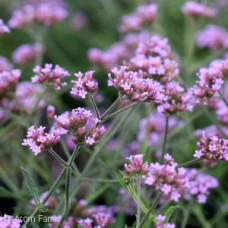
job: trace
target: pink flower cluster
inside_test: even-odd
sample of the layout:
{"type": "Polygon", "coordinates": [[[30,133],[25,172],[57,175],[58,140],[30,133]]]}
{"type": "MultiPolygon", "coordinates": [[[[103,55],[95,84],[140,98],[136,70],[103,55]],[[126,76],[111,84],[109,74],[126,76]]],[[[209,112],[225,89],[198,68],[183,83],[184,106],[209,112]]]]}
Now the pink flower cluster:
{"type": "Polygon", "coordinates": [[[13,93],[15,90],[19,79],[21,75],[21,71],[16,69],[17,70],[5,71],[1,72],[0,75],[0,99],[1,99],[10,95],[13,95],[8,93],[13,93]]]}
{"type": "Polygon", "coordinates": [[[47,149],[51,148],[59,142],[60,138],[60,131],[56,129],[56,130],[51,133],[45,133],[45,127],[40,126],[40,127],[36,129],[34,126],[30,126],[27,133],[27,138],[23,140],[22,146],[29,146],[30,148],[34,153],[36,155],[42,152],[47,149]]]}
{"type": "Polygon", "coordinates": [[[5,25],[2,19],[0,19],[0,36],[6,33],[9,33],[10,32],[10,28],[9,30],[8,26],[5,25]]]}
{"type": "Polygon", "coordinates": [[[8,59],[2,56],[0,56],[0,73],[4,71],[10,71],[12,68],[12,66],[8,60],[8,59]]]}
{"type": "Polygon", "coordinates": [[[164,197],[174,201],[178,202],[181,196],[181,193],[183,189],[189,189],[190,187],[189,179],[186,174],[187,174],[187,170],[183,168],[177,168],[177,164],[170,155],[166,154],[165,157],[165,164],[153,163],[151,163],[150,171],[149,171],[148,175],[145,179],[145,184],[151,186],[157,190],[163,193],[164,197]]]}
{"type": "Polygon", "coordinates": [[[54,68],[52,64],[45,64],[44,68],[39,67],[41,66],[36,66],[33,70],[33,71],[36,75],[32,77],[32,82],[34,83],[38,83],[45,84],[49,86],[54,86],[52,87],[56,90],[62,89],[60,88],[64,86],[68,83],[62,82],[62,81],[64,78],[70,75],[69,72],[57,65],[56,64],[54,68]]]}
{"type": "Polygon", "coordinates": [[[196,41],[197,45],[201,48],[208,48],[213,50],[214,51],[218,51],[220,50],[228,47],[228,33],[224,28],[214,25],[209,25],[202,31],[198,31],[196,34],[196,41]]]}
{"type": "Polygon", "coordinates": [[[217,14],[217,10],[211,7],[209,7],[203,4],[192,1],[189,1],[185,3],[182,8],[182,11],[185,15],[194,17],[198,19],[199,18],[214,18],[217,14]]]}
{"type": "Polygon", "coordinates": [[[129,99],[129,100],[134,101],[140,102],[147,101],[151,102],[160,103],[164,101],[165,99],[164,92],[162,87],[161,84],[151,79],[147,78],[143,78],[143,76],[138,72],[131,71],[127,71],[128,67],[123,66],[119,69],[115,68],[111,70],[113,75],[109,74],[109,78],[108,85],[113,87],[119,91],[129,99]]]}
{"type": "Polygon", "coordinates": [[[176,227],[175,224],[167,223],[165,223],[166,216],[160,214],[156,216],[156,221],[155,228],[174,228],[176,227]]]}
{"type": "Polygon", "coordinates": [[[205,203],[209,194],[210,190],[218,187],[218,183],[217,179],[207,174],[200,172],[195,169],[182,168],[178,168],[178,164],[174,160],[169,154],[165,154],[165,164],[153,163],[150,164],[150,169],[147,176],[145,178],[145,184],[151,186],[163,194],[163,201],[171,200],[177,202],[181,199],[188,200],[192,197],[196,197],[199,203],[205,203]]]}
{"type": "Polygon", "coordinates": [[[9,21],[9,26],[12,28],[16,29],[20,29],[25,27],[35,22],[41,23],[41,24],[45,26],[49,26],[60,22],[64,20],[68,14],[67,10],[61,4],[57,4],[57,1],[40,1],[38,2],[33,4],[29,4],[25,5],[20,9],[14,11],[12,16],[10,20],[9,21]]]}
{"type": "Polygon", "coordinates": [[[207,174],[202,173],[200,172],[196,169],[188,169],[187,175],[191,184],[190,190],[190,194],[195,197],[196,197],[198,202],[201,203],[206,203],[207,198],[210,190],[218,187],[218,183],[217,179],[207,174]]]}
{"type": "Polygon", "coordinates": [[[209,66],[211,67],[205,68],[201,68],[197,74],[197,75],[199,79],[196,83],[196,84],[191,90],[195,98],[197,103],[200,103],[207,104],[208,100],[214,96],[221,88],[224,82],[223,79],[223,72],[217,67],[209,66]]]}
{"type": "Polygon", "coordinates": [[[190,91],[185,91],[183,87],[181,87],[179,83],[174,81],[172,82],[168,82],[165,86],[165,90],[166,102],[158,106],[158,111],[164,114],[168,114],[170,115],[175,114],[180,112],[189,111],[193,111],[193,103],[190,91]]]}
{"type": "Polygon", "coordinates": [[[12,217],[14,216],[5,215],[4,216],[0,216],[0,228],[20,228],[21,226],[22,221],[19,219],[12,217]]]}
{"type": "Polygon", "coordinates": [[[81,228],[93,228],[92,224],[93,222],[93,220],[89,218],[85,218],[87,219],[80,219],[78,220],[78,224],[79,224],[81,228]]]}
{"type": "Polygon", "coordinates": [[[144,40],[139,43],[136,50],[136,54],[130,60],[130,68],[136,71],[143,72],[144,76],[148,77],[150,75],[157,78],[161,82],[165,83],[172,80],[174,78],[179,74],[179,70],[177,62],[171,58],[173,53],[167,39],[165,38],[163,39],[156,35],[144,40]]]}
{"type": "Polygon", "coordinates": [[[124,167],[128,174],[134,175],[137,174],[139,175],[146,174],[148,173],[149,169],[150,168],[148,163],[146,161],[144,164],[143,160],[143,156],[142,154],[138,154],[136,155],[132,155],[125,159],[129,160],[130,164],[124,164],[124,167]]]}
{"type": "Polygon", "coordinates": [[[146,31],[136,34],[129,34],[125,36],[122,40],[113,44],[107,49],[102,51],[102,50],[95,48],[90,49],[88,53],[89,60],[94,63],[96,63],[102,65],[104,69],[109,70],[113,68],[123,64],[123,62],[129,61],[130,59],[134,54],[138,43],[150,37],[149,33],[145,32],[146,31]]]}
{"type": "Polygon", "coordinates": [[[143,28],[144,25],[155,20],[157,16],[157,4],[152,4],[148,5],[142,5],[137,8],[136,11],[130,14],[126,15],[122,17],[122,21],[119,27],[119,31],[123,32],[127,32],[131,30],[133,30],[137,31],[143,28]]]}
{"type": "Polygon", "coordinates": [[[24,44],[18,47],[13,53],[13,61],[17,64],[21,65],[25,65],[33,61],[38,57],[44,52],[44,48],[41,44],[35,43],[37,44],[24,44]]]}
{"type": "Polygon", "coordinates": [[[72,110],[72,112],[71,113],[67,112],[59,116],[55,116],[55,119],[58,126],[66,130],[65,134],[67,131],[74,136],[74,139],[73,139],[76,144],[78,143],[82,143],[85,141],[86,144],[90,146],[94,146],[98,144],[101,137],[104,135],[105,131],[105,127],[103,126],[99,127],[97,126],[98,122],[98,119],[93,117],[91,112],[83,108],[79,108],[72,110]]]}
{"type": "Polygon", "coordinates": [[[71,90],[71,94],[77,97],[79,97],[83,99],[85,99],[88,93],[95,93],[98,89],[98,83],[94,80],[93,75],[94,71],[88,71],[83,75],[81,72],[75,73],[77,80],[73,80],[71,81],[75,84],[74,85],[71,90]]]}
{"type": "Polygon", "coordinates": [[[201,159],[215,160],[215,161],[219,160],[223,160],[228,161],[228,140],[217,136],[207,137],[205,134],[205,132],[202,132],[202,135],[198,143],[197,144],[197,149],[195,152],[194,157],[201,159]]]}
{"type": "MultiPolygon", "coordinates": [[[[3,99],[2,102],[2,106],[5,108],[9,108],[12,112],[17,113],[23,112],[25,114],[29,114],[33,108],[37,101],[43,90],[43,89],[40,85],[31,83],[32,82],[26,81],[21,81],[23,82],[19,82],[16,88],[15,94],[16,94],[14,99],[3,99]]],[[[38,110],[44,107],[45,103],[44,99],[43,98],[39,103],[37,107],[37,111],[38,110]]]]}
{"type": "MultiPolygon", "coordinates": [[[[138,140],[140,143],[144,142],[145,139],[147,143],[151,148],[153,148],[157,146],[161,143],[161,138],[165,137],[164,136],[165,128],[165,115],[156,112],[140,120],[139,125],[138,136],[138,140]]],[[[179,121],[174,117],[170,117],[169,120],[169,127],[168,132],[170,133],[172,130],[180,125],[180,121],[179,121]]]]}

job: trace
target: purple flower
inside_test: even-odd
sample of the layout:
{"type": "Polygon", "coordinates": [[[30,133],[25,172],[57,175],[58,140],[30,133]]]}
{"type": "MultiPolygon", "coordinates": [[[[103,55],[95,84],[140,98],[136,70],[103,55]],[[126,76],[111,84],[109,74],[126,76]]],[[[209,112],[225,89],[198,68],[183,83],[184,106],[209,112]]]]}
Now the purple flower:
{"type": "Polygon", "coordinates": [[[83,75],[81,72],[75,73],[77,80],[73,80],[71,81],[75,84],[74,85],[71,91],[71,94],[77,97],[79,97],[83,99],[86,98],[87,94],[89,93],[93,93],[97,92],[98,88],[98,83],[93,79],[93,75],[94,71],[88,71],[83,75]]]}
{"type": "Polygon", "coordinates": [[[22,221],[18,218],[14,218],[13,216],[5,215],[4,216],[0,216],[0,227],[3,228],[20,228],[21,226],[22,221]]]}
{"type": "Polygon", "coordinates": [[[6,33],[9,33],[10,32],[10,28],[9,30],[8,26],[5,25],[2,19],[0,19],[0,36],[6,33]]]}
{"type": "Polygon", "coordinates": [[[51,133],[44,133],[45,127],[40,126],[40,127],[36,129],[34,126],[31,126],[28,130],[27,134],[27,138],[23,140],[22,146],[29,146],[30,148],[34,153],[36,155],[40,153],[46,149],[50,149],[51,148],[59,142],[60,138],[60,136],[59,131],[56,130],[51,133]]]}
{"type": "Polygon", "coordinates": [[[61,81],[66,77],[69,76],[69,72],[62,68],[58,65],[53,66],[52,64],[45,64],[44,68],[39,67],[41,66],[36,66],[33,70],[34,73],[36,73],[36,75],[32,77],[32,82],[35,83],[39,83],[48,85],[53,86],[54,89],[57,90],[61,89],[61,87],[65,86],[67,83],[61,81]]]}
{"type": "Polygon", "coordinates": [[[211,7],[209,7],[203,4],[192,1],[188,1],[183,5],[182,10],[183,13],[188,16],[191,16],[198,19],[199,18],[214,18],[217,14],[217,10],[211,7]]]}
{"type": "Polygon", "coordinates": [[[167,223],[165,223],[166,216],[160,214],[156,216],[156,221],[155,228],[174,228],[176,227],[175,224],[167,223]]]}

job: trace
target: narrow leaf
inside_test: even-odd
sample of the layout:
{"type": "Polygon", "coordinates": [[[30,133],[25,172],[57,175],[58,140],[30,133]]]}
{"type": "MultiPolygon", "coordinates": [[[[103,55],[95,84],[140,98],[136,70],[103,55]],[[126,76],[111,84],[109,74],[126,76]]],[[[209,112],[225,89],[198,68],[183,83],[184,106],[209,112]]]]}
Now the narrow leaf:
{"type": "Polygon", "coordinates": [[[165,211],[164,215],[166,216],[165,223],[168,223],[171,217],[175,210],[179,208],[179,206],[177,205],[173,206],[171,206],[165,211]]]}
{"type": "Polygon", "coordinates": [[[39,199],[39,195],[38,190],[30,174],[22,167],[21,168],[26,181],[27,186],[31,194],[35,201],[35,204],[38,205],[40,204],[39,199]]]}

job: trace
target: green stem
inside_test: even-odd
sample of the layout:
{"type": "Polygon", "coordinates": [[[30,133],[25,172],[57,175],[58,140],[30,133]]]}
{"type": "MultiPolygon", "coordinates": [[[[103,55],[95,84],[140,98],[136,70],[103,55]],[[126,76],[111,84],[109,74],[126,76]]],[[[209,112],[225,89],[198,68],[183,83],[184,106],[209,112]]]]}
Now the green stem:
{"type": "Polygon", "coordinates": [[[157,193],[157,195],[156,195],[154,200],[150,208],[145,216],[142,221],[140,225],[140,227],[143,227],[150,215],[155,209],[159,201],[161,194],[162,193],[157,193]]]}
{"type": "Polygon", "coordinates": [[[181,228],[185,228],[187,224],[187,220],[188,221],[191,210],[192,208],[193,202],[192,199],[189,203],[188,207],[185,209],[184,207],[183,211],[184,209],[184,217],[182,221],[181,228]]]}
{"type": "Polygon", "coordinates": [[[167,138],[168,134],[169,122],[169,116],[166,116],[165,125],[164,139],[163,139],[162,154],[160,160],[161,163],[165,162],[164,161],[164,157],[166,149],[167,138]]]}
{"type": "Polygon", "coordinates": [[[69,165],[54,151],[51,147],[48,151],[59,161],[59,163],[65,166],[69,165]]]}
{"type": "Polygon", "coordinates": [[[65,220],[68,214],[69,208],[69,197],[70,189],[71,173],[71,167],[67,167],[66,174],[65,192],[65,205],[64,212],[62,216],[61,220],[58,225],[57,228],[60,228],[65,220]]]}
{"type": "Polygon", "coordinates": [[[137,102],[135,102],[121,109],[117,110],[117,111],[110,114],[103,118],[104,122],[105,121],[110,118],[124,111],[129,109],[130,108],[135,107],[133,106],[137,105],[137,102]]]}
{"type": "Polygon", "coordinates": [[[195,158],[197,159],[193,159],[187,162],[179,164],[177,167],[177,168],[189,166],[196,163],[197,162],[203,159],[195,158]]]}
{"type": "Polygon", "coordinates": [[[140,228],[140,223],[141,217],[140,219],[141,215],[140,217],[141,213],[141,209],[140,205],[141,197],[141,176],[138,175],[137,179],[136,179],[137,195],[137,211],[136,224],[136,228],[140,228]]]}
{"type": "Polygon", "coordinates": [[[89,98],[90,100],[94,110],[98,119],[100,119],[100,116],[98,108],[96,104],[96,102],[92,94],[89,94],[89,98]]]}
{"type": "Polygon", "coordinates": [[[120,101],[121,101],[122,95],[118,95],[117,99],[116,99],[110,107],[104,112],[100,118],[100,119],[104,119],[104,117],[106,117],[112,110],[116,108],[120,101]]]}

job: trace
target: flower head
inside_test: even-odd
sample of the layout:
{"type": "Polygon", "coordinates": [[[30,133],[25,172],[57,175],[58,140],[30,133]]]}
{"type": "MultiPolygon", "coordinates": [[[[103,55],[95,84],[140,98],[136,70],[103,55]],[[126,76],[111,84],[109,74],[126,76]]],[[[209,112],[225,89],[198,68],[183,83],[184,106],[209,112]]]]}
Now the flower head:
{"type": "Polygon", "coordinates": [[[9,33],[10,32],[10,28],[9,30],[8,26],[5,25],[2,19],[0,19],[0,36],[6,33],[9,33]]]}
{"type": "Polygon", "coordinates": [[[39,67],[41,66],[36,66],[33,70],[34,73],[36,73],[36,75],[32,77],[32,82],[34,83],[38,83],[45,84],[53,86],[54,89],[58,90],[62,87],[66,85],[66,83],[61,81],[66,77],[69,76],[69,72],[57,65],[54,68],[52,64],[45,64],[44,68],[39,67]]]}

